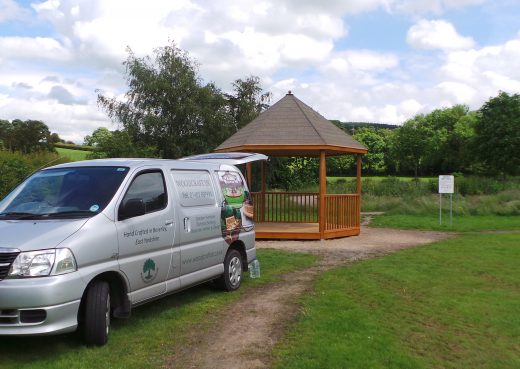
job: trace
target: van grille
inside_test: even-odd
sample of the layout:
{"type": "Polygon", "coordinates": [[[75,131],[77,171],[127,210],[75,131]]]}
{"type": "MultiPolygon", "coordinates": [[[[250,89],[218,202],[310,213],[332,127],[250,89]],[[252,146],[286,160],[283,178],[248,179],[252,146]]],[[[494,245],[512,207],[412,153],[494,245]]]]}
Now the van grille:
{"type": "Polygon", "coordinates": [[[0,280],[4,279],[8,273],[11,265],[18,255],[19,253],[18,251],[14,252],[1,252],[0,250],[0,280]]]}

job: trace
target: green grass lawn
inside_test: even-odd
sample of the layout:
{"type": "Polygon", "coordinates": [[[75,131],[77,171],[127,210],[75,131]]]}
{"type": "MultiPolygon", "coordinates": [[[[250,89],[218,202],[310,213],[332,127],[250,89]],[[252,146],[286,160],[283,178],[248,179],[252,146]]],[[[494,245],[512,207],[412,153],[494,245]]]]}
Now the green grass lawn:
{"type": "Polygon", "coordinates": [[[313,294],[306,297],[302,303],[302,315],[286,339],[275,351],[276,368],[329,368],[411,368],[520,368],[520,234],[469,235],[427,246],[407,250],[381,258],[361,262],[325,273],[319,277],[313,294]]]}
{"type": "Polygon", "coordinates": [[[520,229],[520,216],[512,216],[480,215],[476,216],[466,215],[454,215],[451,227],[450,225],[449,214],[443,214],[442,225],[439,224],[439,214],[423,215],[386,214],[381,216],[376,216],[371,223],[371,226],[389,228],[429,230],[456,231],[463,232],[472,231],[476,232],[494,230],[515,230],[520,229]]]}
{"type": "Polygon", "coordinates": [[[129,320],[115,320],[108,344],[100,348],[89,348],[84,346],[76,334],[45,337],[0,337],[0,368],[53,368],[126,368],[160,368],[178,346],[183,343],[190,329],[203,329],[213,321],[219,310],[224,308],[242,295],[246,291],[259,285],[276,281],[283,274],[293,270],[309,267],[316,261],[315,257],[307,254],[297,254],[271,250],[258,250],[258,258],[261,263],[262,278],[253,280],[246,277],[240,290],[233,293],[226,293],[215,289],[211,283],[200,286],[142,306],[134,310],[129,320]]]}
{"type": "Polygon", "coordinates": [[[76,150],[69,149],[63,148],[55,148],[58,153],[60,156],[69,158],[72,161],[76,161],[85,160],[87,155],[91,152],[90,151],[76,150]]]}

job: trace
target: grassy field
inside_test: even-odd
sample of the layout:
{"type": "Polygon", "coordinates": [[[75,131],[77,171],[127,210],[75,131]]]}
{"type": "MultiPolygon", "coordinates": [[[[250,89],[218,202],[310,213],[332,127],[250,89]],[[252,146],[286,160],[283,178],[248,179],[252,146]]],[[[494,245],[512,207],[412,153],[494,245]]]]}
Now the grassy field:
{"type": "Polygon", "coordinates": [[[520,216],[504,216],[482,215],[472,216],[468,215],[456,216],[453,217],[452,225],[450,225],[449,214],[443,212],[442,225],[439,224],[439,215],[438,214],[426,215],[388,214],[389,215],[375,216],[371,223],[371,226],[386,228],[429,230],[451,231],[464,232],[473,232],[499,230],[515,230],[520,229],[520,216]]]}
{"type": "Polygon", "coordinates": [[[314,256],[303,254],[295,254],[270,250],[258,250],[258,255],[262,268],[262,278],[253,280],[246,277],[240,290],[233,293],[226,293],[216,290],[211,283],[200,286],[145,305],[134,310],[130,320],[115,320],[108,345],[100,348],[89,348],[84,346],[76,334],[46,337],[0,337],[0,368],[32,368],[36,369],[77,368],[160,368],[178,346],[183,343],[190,329],[205,329],[215,317],[218,311],[238,298],[246,291],[259,285],[276,281],[279,276],[292,270],[308,267],[316,261],[314,256]]]}
{"type": "Polygon", "coordinates": [[[85,160],[87,155],[91,152],[89,151],[75,150],[64,148],[55,148],[59,155],[63,157],[69,158],[72,161],[76,161],[85,160]]]}
{"type": "Polygon", "coordinates": [[[520,234],[493,234],[489,235],[465,235],[455,239],[404,251],[381,258],[361,262],[325,273],[319,277],[314,293],[303,299],[301,318],[284,342],[275,349],[276,368],[353,368],[520,368],[520,317],[519,313],[520,291],[520,269],[517,264],[520,259],[520,234]]]}

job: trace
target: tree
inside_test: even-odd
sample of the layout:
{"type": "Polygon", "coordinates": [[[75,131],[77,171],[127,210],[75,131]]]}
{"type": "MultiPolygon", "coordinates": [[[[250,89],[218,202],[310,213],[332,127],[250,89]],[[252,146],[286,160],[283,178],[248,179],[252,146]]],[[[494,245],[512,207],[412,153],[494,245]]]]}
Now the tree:
{"type": "MultiPolygon", "coordinates": [[[[98,103],[107,113],[112,120],[122,125],[121,132],[128,134],[133,145],[138,149],[143,148],[148,152],[152,149],[153,155],[165,158],[173,158],[211,151],[239,128],[250,121],[266,107],[270,97],[270,93],[262,93],[259,77],[251,76],[244,80],[239,79],[233,82],[233,94],[225,94],[212,83],[203,83],[197,73],[197,64],[188,54],[173,43],[154,50],[152,56],[138,57],[128,48],[128,57],[124,63],[126,80],[129,88],[123,100],[107,97],[98,91],[98,103]]],[[[86,137],[90,141],[94,138],[86,137]]]]}
{"type": "Polygon", "coordinates": [[[470,113],[468,107],[464,105],[457,105],[449,108],[437,109],[424,116],[423,124],[427,125],[431,131],[432,139],[429,152],[425,159],[424,166],[430,173],[448,173],[468,170],[470,158],[467,154],[465,148],[468,144],[472,131],[471,127],[472,119],[467,117],[470,113]]]}
{"type": "Polygon", "coordinates": [[[52,133],[49,137],[49,143],[51,144],[62,143],[66,142],[62,139],[61,139],[58,133],[52,133]]]}
{"type": "Polygon", "coordinates": [[[355,133],[353,137],[368,148],[368,153],[363,158],[363,167],[368,173],[375,174],[381,174],[386,172],[385,154],[387,154],[389,145],[386,139],[386,137],[382,130],[378,130],[373,128],[360,128],[355,133]]]}
{"type": "Polygon", "coordinates": [[[272,95],[270,92],[263,92],[260,83],[259,77],[253,76],[249,76],[245,80],[239,79],[232,83],[234,94],[225,94],[228,101],[229,109],[234,121],[235,131],[237,131],[255,118],[262,112],[268,108],[272,95]]]}
{"type": "Polygon", "coordinates": [[[458,158],[456,171],[460,171],[465,172],[473,170],[472,165],[474,161],[474,157],[472,153],[471,144],[475,134],[475,127],[477,119],[477,115],[476,112],[467,112],[469,113],[462,117],[455,123],[452,134],[450,139],[452,146],[453,157],[458,158]]]}
{"type": "Polygon", "coordinates": [[[49,129],[46,124],[41,121],[35,120],[28,120],[24,121],[16,119],[11,122],[4,120],[0,122],[0,141],[2,141],[2,146],[7,149],[13,151],[20,151],[23,153],[29,153],[42,150],[53,151],[53,148],[50,142],[51,135],[49,129]]]}
{"type": "Polygon", "coordinates": [[[95,150],[88,154],[88,159],[112,158],[123,157],[156,157],[155,148],[151,147],[138,146],[134,145],[130,136],[126,131],[117,130],[111,131],[103,127],[95,130],[91,136],[85,136],[85,142],[90,142],[90,145],[94,146],[95,150]]]}
{"type": "Polygon", "coordinates": [[[175,158],[196,153],[204,152],[218,145],[223,132],[227,134],[233,127],[231,116],[226,113],[226,101],[220,91],[212,84],[203,84],[197,75],[196,63],[185,52],[173,44],[153,50],[153,57],[137,58],[130,49],[129,55],[124,64],[126,68],[126,77],[129,89],[125,96],[125,102],[98,94],[98,102],[113,120],[122,124],[124,130],[131,138],[135,146],[155,148],[156,154],[164,158],[175,158]]]}
{"type": "Polygon", "coordinates": [[[412,170],[417,179],[419,172],[422,168],[428,153],[431,142],[432,133],[431,129],[424,123],[424,115],[418,115],[415,117],[405,122],[402,127],[397,130],[394,136],[394,141],[392,145],[393,155],[398,162],[399,171],[404,170],[412,170]]]}
{"type": "Polygon", "coordinates": [[[12,127],[11,123],[7,120],[1,120],[0,118],[0,149],[10,149],[9,144],[9,138],[12,128],[12,127]]]}
{"type": "Polygon", "coordinates": [[[340,155],[336,156],[327,157],[327,175],[334,176],[340,176],[355,175],[356,161],[354,155],[340,155]]]}
{"type": "Polygon", "coordinates": [[[100,127],[93,131],[92,135],[89,135],[85,136],[84,140],[84,144],[88,146],[103,146],[107,140],[111,137],[112,133],[108,128],[104,127],[100,127]]]}
{"type": "Polygon", "coordinates": [[[483,165],[486,171],[493,174],[514,175],[520,174],[520,95],[516,94],[510,95],[505,92],[500,92],[498,96],[491,99],[484,104],[478,112],[475,128],[474,149],[475,156],[483,165]]]}

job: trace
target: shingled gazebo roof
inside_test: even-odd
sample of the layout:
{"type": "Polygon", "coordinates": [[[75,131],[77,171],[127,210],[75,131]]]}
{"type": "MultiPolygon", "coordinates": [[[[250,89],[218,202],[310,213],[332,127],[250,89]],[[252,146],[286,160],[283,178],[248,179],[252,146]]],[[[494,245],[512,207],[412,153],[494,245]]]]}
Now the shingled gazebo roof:
{"type": "Polygon", "coordinates": [[[247,152],[258,152],[273,156],[317,156],[324,149],[327,155],[336,155],[348,153],[365,154],[368,150],[353,138],[296,97],[289,90],[288,94],[264,112],[217,147],[215,151],[220,152],[238,151],[247,152]]]}

